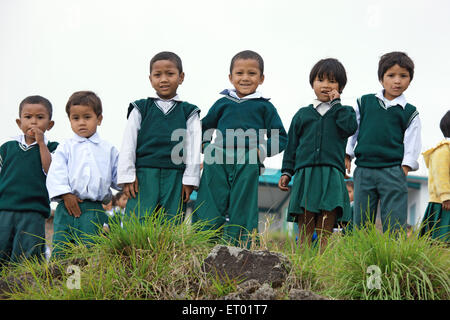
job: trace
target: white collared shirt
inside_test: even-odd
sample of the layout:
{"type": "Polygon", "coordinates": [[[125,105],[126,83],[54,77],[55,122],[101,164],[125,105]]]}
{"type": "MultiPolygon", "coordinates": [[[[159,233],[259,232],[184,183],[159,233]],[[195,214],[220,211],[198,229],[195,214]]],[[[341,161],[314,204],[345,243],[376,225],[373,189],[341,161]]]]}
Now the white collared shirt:
{"type": "Polygon", "coordinates": [[[319,100],[315,99],[314,98],[312,105],[313,103],[313,107],[323,116],[331,107],[330,103],[328,102],[323,102],[319,100]]]}
{"type": "MultiPolygon", "coordinates": [[[[25,136],[26,135],[22,134],[13,138],[13,139],[21,144],[27,149],[36,144],[37,144],[37,141],[36,141],[29,145],[26,142],[25,136]]],[[[48,140],[46,136],[44,134],[44,142],[47,146],[48,143],[48,140]]]]}
{"type": "Polygon", "coordinates": [[[75,134],[75,135],[58,146],[52,158],[52,162],[48,172],[46,183],[50,199],[54,201],[59,201],[62,194],[71,193],[83,200],[101,201],[106,197],[111,195],[111,187],[117,190],[121,190],[117,185],[117,173],[118,151],[113,145],[99,137],[98,132],[86,139],[75,134]]]}
{"type": "MultiPolygon", "coordinates": [[[[418,159],[420,155],[422,146],[421,139],[421,122],[418,114],[411,122],[405,132],[403,141],[404,147],[404,154],[402,162],[402,166],[406,165],[411,168],[411,171],[416,171],[419,167],[418,159]]],[[[376,94],[377,98],[384,102],[386,109],[393,106],[400,105],[403,109],[406,107],[407,101],[403,94],[393,100],[387,100],[384,96],[384,88],[376,94]]],[[[355,110],[358,128],[354,135],[349,138],[347,143],[346,152],[352,159],[355,157],[354,152],[359,132],[360,116],[359,108],[357,106],[355,110]]]]}
{"type": "MultiPolygon", "coordinates": [[[[118,168],[118,184],[130,183],[136,181],[136,169],[135,165],[136,161],[137,135],[141,127],[142,115],[135,107],[130,113],[124,133],[119,157],[118,168]]],[[[202,132],[199,114],[196,111],[186,122],[186,128],[187,132],[185,144],[186,158],[185,169],[183,174],[182,183],[185,185],[199,186],[200,180],[201,146],[202,136],[202,132]]],[[[177,94],[176,96],[169,100],[164,100],[157,97],[153,97],[158,108],[166,114],[173,106],[177,102],[182,102],[177,94]]]]}

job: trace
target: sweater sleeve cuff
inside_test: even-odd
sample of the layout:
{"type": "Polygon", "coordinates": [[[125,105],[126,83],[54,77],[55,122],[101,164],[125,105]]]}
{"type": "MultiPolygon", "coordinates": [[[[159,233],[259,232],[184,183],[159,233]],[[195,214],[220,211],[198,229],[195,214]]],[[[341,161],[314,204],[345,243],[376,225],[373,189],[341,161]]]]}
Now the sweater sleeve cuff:
{"type": "Polygon", "coordinates": [[[286,171],[283,171],[281,175],[283,176],[284,175],[289,176],[287,177],[292,178],[292,174],[286,171]]]}

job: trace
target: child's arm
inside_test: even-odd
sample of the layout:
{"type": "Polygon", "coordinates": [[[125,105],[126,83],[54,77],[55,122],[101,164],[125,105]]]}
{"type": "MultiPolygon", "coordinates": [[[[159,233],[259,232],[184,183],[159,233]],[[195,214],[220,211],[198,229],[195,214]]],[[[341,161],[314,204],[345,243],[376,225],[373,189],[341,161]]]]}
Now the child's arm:
{"type": "Polygon", "coordinates": [[[199,186],[200,178],[201,147],[202,139],[202,131],[200,119],[199,114],[195,113],[187,120],[186,125],[187,130],[185,147],[186,153],[186,166],[184,172],[182,181],[183,187],[183,197],[185,203],[190,199],[190,194],[192,193],[193,189],[199,186]]]}
{"type": "Polygon", "coordinates": [[[111,165],[112,163],[111,170],[111,187],[116,190],[122,190],[122,188],[118,185],[117,180],[117,171],[118,165],[119,153],[117,149],[113,146],[111,150],[111,165]]]}
{"type": "Polygon", "coordinates": [[[271,103],[267,109],[266,107],[265,122],[265,129],[267,129],[267,140],[264,146],[259,148],[263,154],[259,157],[263,159],[267,156],[271,157],[285,150],[287,145],[288,139],[288,135],[286,132],[281,119],[275,107],[271,103]],[[278,133],[274,135],[273,133],[278,133]]]}
{"type": "Polygon", "coordinates": [[[278,186],[282,191],[287,191],[289,182],[294,174],[295,164],[295,157],[297,148],[300,141],[300,137],[299,134],[301,126],[301,118],[298,112],[291,121],[290,127],[288,131],[288,137],[286,149],[285,148],[282,164],[282,170],[281,168],[282,175],[279,181],[278,186]]]}
{"type": "Polygon", "coordinates": [[[416,115],[408,127],[405,131],[403,143],[404,145],[404,156],[402,162],[402,167],[406,176],[409,171],[416,171],[419,167],[418,159],[420,155],[422,146],[421,139],[421,123],[418,115],[416,115]]]}
{"type": "Polygon", "coordinates": [[[352,160],[355,156],[354,151],[357,140],[357,139],[359,132],[360,121],[359,102],[359,98],[357,101],[357,106],[354,110],[357,124],[357,128],[355,132],[352,136],[348,138],[346,149],[345,164],[346,170],[347,168],[347,173],[351,173],[351,162],[352,160]]]}
{"type": "Polygon", "coordinates": [[[34,134],[35,138],[36,141],[39,147],[40,156],[41,160],[42,167],[45,173],[46,174],[47,174],[52,160],[51,154],[44,140],[44,132],[37,127],[33,127],[32,130],[34,134]]]}
{"type": "Polygon", "coordinates": [[[53,156],[47,175],[46,184],[50,199],[55,200],[59,198],[63,199],[66,208],[69,214],[78,217],[81,215],[81,211],[78,205],[78,202],[83,202],[79,198],[72,193],[69,180],[68,159],[68,151],[65,144],[63,144],[58,146],[53,156]]]}
{"type": "Polygon", "coordinates": [[[129,197],[135,198],[138,191],[138,181],[136,175],[136,170],[135,166],[136,156],[137,136],[141,125],[141,114],[135,107],[129,115],[123,137],[122,144],[118,158],[117,175],[117,184],[122,185],[124,193],[129,197]]]}
{"type": "Polygon", "coordinates": [[[353,135],[356,131],[358,127],[358,124],[356,120],[356,115],[354,110],[350,107],[345,106],[345,107],[341,105],[340,95],[337,90],[332,90],[330,93],[330,106],[339,108],[336,113],[336,124],[343,138],[347,138],[353,135]]]}

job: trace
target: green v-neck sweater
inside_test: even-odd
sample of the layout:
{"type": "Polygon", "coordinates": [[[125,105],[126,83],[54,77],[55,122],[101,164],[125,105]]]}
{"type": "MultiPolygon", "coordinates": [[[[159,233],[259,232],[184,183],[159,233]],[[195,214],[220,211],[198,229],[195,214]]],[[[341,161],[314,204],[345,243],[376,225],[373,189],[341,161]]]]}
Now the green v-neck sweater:
{"type": "Polygon", "coordinates": [[[386,108],[383,102],[376,97],[375,94],[369,94],[361,97],[358,101],[358,105],[360,116],[359,133],[357,139],[357,144],[355,150],[355,154],[356,158],[355,163],[357,166],[373,168],[383,168],[401,165],[404,155],[404,135],[406,130],[411,122],[418,114],[416,107],[410,104],[406,104],[405,108],[399,105],[386,108]]]}
{"type": "MultiPolygon", "coordinates": [[[[39,150],[39,146],[36,144],[28,148],[16,141],[10,141],[3,144],[0,148],[0,211],[15,211],[38,212],[46,218],[50,217],[50,202],[48,192],[46,186],[46,176],[43,171],[39,150]]],[[[51,153],[58,147],[58,142],[48,142],[47,147],[51,153]]]]}
{"type": "Polygon", "coordinates": [[[260,147],[260,144],[264,145],[266,150],[267,156],[272,156],[283,151],[287,142],[287,135],[281,120],[275,107],[265,98],[239,100],[226,96],[215,102],[206,115],[202,120],[203,142],[211,142],[211,135],[205,132],[214,128],[219,131],[222,139],[217,138],[216,143],[224,147],[228,147],[232,146],[237,149],[240,146],[247,148],[260,147]],[[267,141],[264,137],[267,136],[267,141]]]}
{"type": "Polygon", "coordinates": [[[316,166],[333,166],[345,174],[345,150],[348,138],[356,132],[357,128],[357,124],[355,112],[351,106],[342,106],[339,99],[335,99],[330,103],[331,107],[323,116],[311,105],[300,108],[294,116],[289,129],[288,138],[288,143],[284,155],[282,165],[282,173],[287,173],[294,176],[295,171],[301,168],[316,166]]]}
{"type": "Polygon", "coordinates": [[[178,144],[185,142],[185,136],[174,135],[174,141],[172,141],[172,133],[178,129],[183,129],[186,134],[186,122],[194,113],[201,112],[197,106],[184,102],[176,102],[170,110],[166,114],[158,107],[153,99],[148,98],[135,101],[129,105],[127,119],[133,108],[137,108],[141,115],[141,127],[138,133],[137,139],[136,160],[136,168],[160,168],[185,170],[185,161],[183,161],[183,148],[179,148],[178,144]]]}

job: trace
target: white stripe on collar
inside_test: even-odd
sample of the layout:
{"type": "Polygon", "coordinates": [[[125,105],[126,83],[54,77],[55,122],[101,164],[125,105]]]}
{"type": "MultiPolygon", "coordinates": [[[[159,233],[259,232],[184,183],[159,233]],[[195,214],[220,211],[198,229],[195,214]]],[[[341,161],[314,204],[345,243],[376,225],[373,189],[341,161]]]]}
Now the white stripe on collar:
{"type": "Polygon", "coordinates": [[[380,91],[376,93],[376,97],[381,100],[385,104],[386,108],[393,106],[399,105],[402,106],[403,110],[405,108],[407,103],[406,98],[403,94],[390,101],[384,97],[384,89],[381,89],[380,91]]]}
{"type": "MultiPolygon", "coordinates": [[[[29,145],[26,142],[24,133],[20,135],[16,136],[12,138],[14,140],[25,146],[27,148],[28,148],[38,143],[36,141],[29,145]]],[[[48,140],[46,136],[44,134],[44,142],[46,145],[48,144],[48,140]]]]}
{"type": "Polygon", "coordinates": [[[220,94],[225,95],[227,95],[231,97],[240,100],[242,100],[247,99],[245,100],[253,99],[257,99],[262,98],[268,100],[271,98],[267,98],[263,97],[261,93],[257,91],[249,95],[245,96],[241,98],[238,96],[235,89],[226,89],[221,92],[220,93],[220,94]]]}

